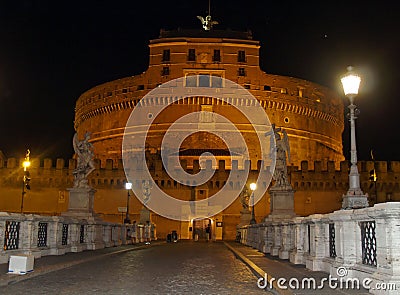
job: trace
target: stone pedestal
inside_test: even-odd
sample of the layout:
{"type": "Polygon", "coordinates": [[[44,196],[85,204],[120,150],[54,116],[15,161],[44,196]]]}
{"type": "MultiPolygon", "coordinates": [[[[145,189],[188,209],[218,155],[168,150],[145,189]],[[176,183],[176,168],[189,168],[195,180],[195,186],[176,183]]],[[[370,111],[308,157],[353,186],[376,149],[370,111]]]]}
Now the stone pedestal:
{"type": "Polygon", "coordinates": [[[63,216],[73,217],[82,219],[93,218],[94,216],[94,212],[93,208],[94,204],[94,193],[97,191],[92,188],[73,188],[67,189],[69,192],[69,198],[68,211],[62,213],[62,217],[63,216]]]}
{"type": "Polygon", "coordinates": [[[350,194],[349,192],[345,195],[343,195],[342,208],[343,209],[357,209],[369,207],[368,198],[368,194],[363,194],[360,189],[360,194],[356,195],[357,194],[350,194]]]}
{"type": "Polygon", "coordinates": [[[151,213],[147,207],[143,207],[140,211],[140,217],[139,224],[146,224],[146,223],[148,220],[151,224],[151,213]]]}
{"type": "Polygon", "coordinates": [[[240,224],[238,226],[239,228],[246,225],[249,225],[252,218],[251,213],[249,210],[243,209],[241,211],[241,215],[240,224]]]}
{"type": "Polygon", "coordinates": [[[279,186],[274,186],[269,190],[270,198],[270,213],[267,218],[269,220],[275,220],[288,219],[292,218],[296,216],[294,209],[294,191],[290,185],[281,187],[279,186]]]}

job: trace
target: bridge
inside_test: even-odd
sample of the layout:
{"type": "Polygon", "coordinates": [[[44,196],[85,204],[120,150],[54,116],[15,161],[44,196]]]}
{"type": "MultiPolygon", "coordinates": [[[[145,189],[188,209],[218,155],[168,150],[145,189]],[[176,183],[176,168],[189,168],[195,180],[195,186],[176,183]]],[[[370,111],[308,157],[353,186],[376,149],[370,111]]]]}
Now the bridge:
{"type": "MultiPolygon", "coordinates": [[[[153,231],[151,244],[146,244],[140,230],[135,243],[127,235],[130,225],[102,223],[97,224],[60,216],[45,216],[2,213],[0,217],[0,237],[5,243],[1,251],[0,274],[0,294],[25,294],[27,289],[32,294],[54,294],[55,290],[61,294],[230,294],[369,294],[371,285],[364,284],[363,278],[341,281],[324,270],[312,271],[306,265],[291,263],[289,259],[282,259],[277,255],[260,250],[250,244],[255,242],[255,228],[259,233],[263,225],[246,226],[241,229],[242,234],[241,241],[190,241],[180,240],[176,243],[158,240],[153,231]],[[8,274],[10,256],[35,256],[33,271],[23,274],[8,274]]],[[[396,294],[397,285],[381,284],[373,287],[381,287],[381,294],[396,294]]],[[[314,240],[318,240],[319,236],[315,235],[314,240]]]]}

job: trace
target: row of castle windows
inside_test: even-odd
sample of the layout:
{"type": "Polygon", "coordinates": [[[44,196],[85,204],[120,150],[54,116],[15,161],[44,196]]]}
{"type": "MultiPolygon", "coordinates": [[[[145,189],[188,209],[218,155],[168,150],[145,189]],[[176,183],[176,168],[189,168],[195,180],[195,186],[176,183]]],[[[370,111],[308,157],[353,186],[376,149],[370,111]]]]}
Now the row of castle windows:
{"type": "MultiPolygon", "coordinates": [[[[187,57],[187,61],[192,62],[196,62],[197,58],[196,54],[196,50],[192,48],[191,47],[188,51],[187,57]]],[[[170,49],[165,49],[163,50],[162,61],[163,63],[167,63],[171,61],[171,53],[170,49]]],[[[246,62],[246,54],[244,50],[239,50],[237,54],[237,62],[244,63],[246,62]]],[[[215,62],[221,62],[221,54],[220,49],[214,49],[213,52],[212,61],[215,62]]]]}
{"type": "MultiPolygon", "coordinates": [[[[162,70],[161,71],[161,76],[169,76],[171,74],[170,67],[168,66],[163,66],[162,70]]],[[[244,67],[239,67],[237,72],[237,76],[245,76],[247,75],[246,71],[244,67]]]]}
{"type": "MultiPolygon", "coordinates": [[[[272,101],[261,101],[261,105],[266,109],[273,109],[273,108],[281,110],[300,114],[301,115],[310,116],[325,120],[331,122],[336,125],[338,125],[337,119],[333,116],[327,113],[309,108],[307,107],[272,101]]],[[[141,100],[137,99],[132,101],[127,101],[120,103],[110,105],[97,109],[85,114],[80,117],[80,122],[76,122],[79,124],[87,119],[103,113],[111,112],[122,109],[133,108],[141,100]]],[[[177,104],[185,104],[189,103],[189,97],[182,100],[178,100],[173,103],[177,104]]],[[[209,103],[204,102],[204,97],[202,103],[197,97],[197,104],[219,104],[219,103],[212,101],[209,103]]],[[[220,103],[225,105],[225,102],[220,103]]],[[[196,103],[192,98],[194,104],[196,103]]]]}
{"type": "MultiPolygon", "coordinates": [[[[186,86],[191,87],[209,87],[222,88],[222,77],[218,82],[215,77],[213,81],[207,81],[201,77],[202,81],[193,81],[195,80],[188,81],[188,79],[194,79],[187,76],[186,81],[186,86]]],[[[288,94],[287,88],[273,87],[264,84],[263,89],[264,91],[273,92],[277,92],[283,94],[288,94]]],[[[86,98],[85,104],[89,104],[93,103],[97,99],[102,99],[101,93],[91,97],[86,98]]],[[[119,93],[126,94],[135,91],[131,88],[122,88],[124,89],[115,90],[115,95],[118,95],[119,93]]],[[[307,98],[302,89],[298,89],[296,93],[292,93],[297,96],[307,98]]],[[[165,76],[170,74],[169,67],[163,67],[162,72],[161,70],[161,75],[165,76]]],[[[246,70],[243,68],[238,68],[238,76],[246,76],[246,70]]],[[[104,99],[108,97],[113,96],[113,91],[108,91],[103,94],[104,99]]],[[[145,89],[145,84],[141,84],[136,86],[136,90],[140,91],[145,89]]],[[[251,89],[251,84],[247,83],[243,85],[245,89],[251,89]]],[[[209,76],[218,77],[217,75],[212,74],[209,76]]],[[[321,101],[318,97],[315,101],[319,102],[321,101]]]]}

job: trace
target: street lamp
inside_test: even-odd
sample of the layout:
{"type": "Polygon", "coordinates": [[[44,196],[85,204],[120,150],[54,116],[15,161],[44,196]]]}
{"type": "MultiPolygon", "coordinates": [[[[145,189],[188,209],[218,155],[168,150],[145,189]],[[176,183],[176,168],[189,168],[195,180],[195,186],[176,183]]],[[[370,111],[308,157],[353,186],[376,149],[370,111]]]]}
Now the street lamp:
{"type": "Polygon", "coordinates": [[[359,86],[361,81],[361,79],[358,75],[353,72],[353,69],[350,65],[347,69],[348,71],[341,79],[343,87],[344,93],[349,99],[350,103],[348,107],[349,109],[350,132],[351,146],[350,152],[351,154],[351,166],[349,176],[349,189],[344,197],[343,195],[342,209],[349,209],[364,208],[369,206],[367,198],[367,195],[363,193],[360,187],[360,181],[357,163],[356,137],[355,128],[355,121],[359,112],[357,108],[354,104],[354,98],[358,93],[359,86]]]}
{"type": "Polygon", "coordinates": [[[126,224],[130,224],[131,222],[129,215],[129,207],[130,195],[130,191],[132,187],[132,183],[127,182],[126,184],[125,182],[125,188],[127,191],[127,201],[126,212],[126,216],[124,220],[125,225],[126,224]]]}
{"type": "Polygon", "coordinates": [[[20,210],[21,214],[23,211],[24,202],[25,188],[30,191],[30,174],[28,170],[28,167],[29,169],[31,162],[30,164],[29,154],[30,156],[30,152],[29,148],[26,152],[24,161],[23,161],[22,165],[24,169],[24,173],[22,185],[21,207],[20,210]]]}
{"type": "Polygon", "coordinates": [[[250,221],[250,224],[256,224],[255,213],[255,206],[254,195],[254,191],[255,191],[257,186],[256,183],[251,183],[250,186],[250,188],[252,192],[252,217],[250,221]]]}

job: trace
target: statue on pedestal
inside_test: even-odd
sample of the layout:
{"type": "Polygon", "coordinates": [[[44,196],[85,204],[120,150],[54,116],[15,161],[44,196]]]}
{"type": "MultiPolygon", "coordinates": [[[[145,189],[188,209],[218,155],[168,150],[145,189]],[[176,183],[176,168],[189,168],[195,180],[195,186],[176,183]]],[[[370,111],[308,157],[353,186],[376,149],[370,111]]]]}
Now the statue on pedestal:
{"type": "Polygon", "coordinates": [[[270,214],[267,218],[278,219],[282,219],[291,218],[296,215],[294,211],[294,191],[289,181],[287,169],[287,158],[290,163],[290,150],[287,132],[281,128],[276,128],[275,124],[272,124],[272,130],[266,134],[272,137],[270,139],[271,153],[275,154],[276,158],[275,169],[273,174],[273,178],[275,181],[274,185],[269,189],[270,199],[270,214]]]}
{"type": "Polygon", "coordinates": [[[248,190],[246,186],[245,185],[240,195],[240,199],[242,206],[242,211],[245,212],[250,210],[249,208],[249,204],[250,196],[248,192],[248,190]]]}
{"type": "Polygon", "coordinates": [[[94,158],[93,146],[89,141],[90,137],[90,133],[86,133],[83,140],[79,140],[76,132],[73,138],[73,147],[77,157],[77,167],[73,170],[74,182],[73,188],[66,189],[69,191],[69,198],[68,211],[61,215],[84,219],[97,218],[93,211],[94,203],[94,194],[96,191],[90,187],[87,178],[89,174],[95,170],[93,156],[94,158]]]}
{"type": "Polygon", "coordinates": [[[274,123],[272,126],[272,131],[274,135],[273,139],[272,134],[270,139],[271,145],[271,151],[272,153],[276,152],[276,160],[275,169],[273,174],[273,178],[275,181],[274,187],[284,187],[291,186],[288,179],[287,166],[286,155],[290,163],[290,148],[287,134],[285,130],[281,128],[276,128],[274,123]],[[280,131],[282,134],[281,136],[280,131]]]}
{"type": "Polygon", "coordinates": [[[95,170],[93,157],[94,159],[93,145],[89,141],[90,137],[90,133],[88,131],[85,135],[83,140],[79,140],[76,132],[73,138],[73,147],[75,152],[77,156],[77,165],[76,170],[75,168],[73,172],[74,178],[74,188],[89,188],[89,186],[87,178],[90,173],[95,170]]]}
{"type": "Polygon", "coordinates": [[[241,211],[239,212],[241,213],[240,224],[238,224],[238,226],[239,228],[246,225],[249,225],[252,217],[251,215],[249,201],[250,203],[250,195],[246,185],[245,185],[241,193],[240,194],[240,200],[242,207],[241,211]]]}

